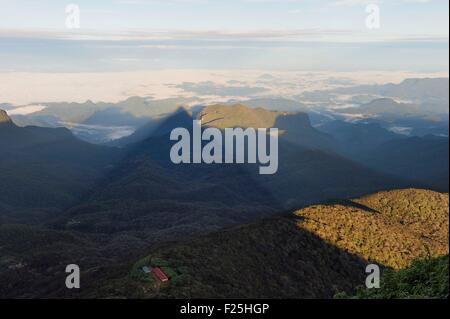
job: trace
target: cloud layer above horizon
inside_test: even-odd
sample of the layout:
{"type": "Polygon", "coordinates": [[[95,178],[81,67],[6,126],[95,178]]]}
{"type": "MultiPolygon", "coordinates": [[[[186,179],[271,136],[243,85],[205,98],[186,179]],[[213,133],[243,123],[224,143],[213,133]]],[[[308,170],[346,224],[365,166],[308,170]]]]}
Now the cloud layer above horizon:
{"type": "Polygon", "coordinates": [[[73,0],[80,8],[80,29],[66,29],[66,4],[56,0],[33,1],[29,0],[0,0],[0,72],[23,71],[65,72],[98,71],[130,71],[143,69],[174,68],[198,68],[336,70],[381,70],[440,71],[448,69],[448,1],[444,0],[196,0],[73,0]],[[380,7],[381,28],[374,30],[367,29],[365,23],[367,17],[366,6],[369,2],[380,7]]]}

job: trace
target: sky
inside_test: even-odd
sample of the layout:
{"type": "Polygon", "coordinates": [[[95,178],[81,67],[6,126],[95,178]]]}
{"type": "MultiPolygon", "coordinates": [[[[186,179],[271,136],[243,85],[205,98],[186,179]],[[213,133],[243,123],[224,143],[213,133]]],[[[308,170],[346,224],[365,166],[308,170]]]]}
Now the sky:
{"type": "Polygon", "coordinates": [[[439,71],[448,70],[448,48],[449,4],[447,0],[100,0],[93,1],[85,0],[62,1],[58,0],[0,0],[0,72],[80,72],[129,71],[147,69],[181,68],[220,69],[339,70],[351,71],[366,70],[439,71]],[[67,16],[66,9],[68,4],[76,4],[80,10],[79,28],[67,28],[67,16]],[[366,21],[370,14],[366,10],[369,4],[375,4],[379,10],[379,28],[367,28],[366,21]]]}
{"type": "Polygon", "coordinates": [[[382,1],[372,0],[212,0],[78,0],[73,1],[49,0],[0,0],[0,28],[21,29],[46,28],[65,29],[65,9],[68,4],[77,4],[81,11],[81,26],[86,29],[109,30],[139,29],[180,30],[228,30],[321,29],[351,30],[364,29],[366,15],[365,8],[367,4],[374,3],[379,5],[383,22],[381,33],[395,35],[425,35],[448,36],[448,0],[386,0],[382,1]]]}

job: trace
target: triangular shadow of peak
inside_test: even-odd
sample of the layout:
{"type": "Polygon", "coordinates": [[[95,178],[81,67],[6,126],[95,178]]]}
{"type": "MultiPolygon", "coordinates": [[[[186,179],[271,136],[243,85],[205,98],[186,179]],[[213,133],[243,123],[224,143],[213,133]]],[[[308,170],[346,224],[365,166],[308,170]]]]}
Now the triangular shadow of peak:
{"type": "Polygon", "coordinates": [[[178,106],[175,110],[163,114],[159,117],[166,121],[176,117],[183,117],[183,116],[187,118],[194,119],[194,116],[192,112],[187,108],[183,106],[178,106]]]}
{"type": "Polygon", "coordinates": [[[162,118],[160,123],[156,127],[152,135],[155,136],[160,136],[165,135],[170,133],[173,129],[181,127],[186,128],[192,128],[192,125],[194,118],[193,114],[188,110],[181,106],[178,109],[171,113],[168,113],[162,118]]]}

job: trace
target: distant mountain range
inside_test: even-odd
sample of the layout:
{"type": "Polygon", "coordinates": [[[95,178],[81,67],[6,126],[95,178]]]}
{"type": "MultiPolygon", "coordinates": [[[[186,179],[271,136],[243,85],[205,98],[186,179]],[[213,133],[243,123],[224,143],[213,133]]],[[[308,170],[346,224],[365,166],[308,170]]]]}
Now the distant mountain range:
{"type": "Polygon", "coordinates": [[[143,126],[148,122],[152,120],[156,120],[160,117],[173,112],[181,105],[189,104],[192,101],[188,99],[177,99],[155,100],[143,97],[131,97],[123,101],[116,103],[110,103],[87,101],[84,103],[43,103],[46,109],[27,115],[17,115],[13,116],[14,121],[21,126],[25,126],[32,125],[50,127],[58,127],[63,126],[72,130],[77,137],[92,143],[105,143],[130,135],[137,129],[143,126]]]}
{"type": "Polygon", "coordinates": [[[422,79],[407,79],[398,84],[370,85],[365,85],[343,88],[337,89],[335,92],[347,94],[375,94],[380,96],[420,102],[439,103],[446,103],[448,106],[449,98],[449,78],[424,78],[422,79]]]}
{"type": "Polygon", "coordinates": [[[414,104],[398,103],[394,100],[389,98],[383,98],[381,99],[377,99],[369,103],[361,105],[360,107],[356,107],[340,109],[338,113],[358,115],[362,115],[368,118],[374,117],[375,118],[382,118],[388,122],[408,118],[419,118],[425,120],[438,122],[447,119],[448,121],[448,106],[446,107],[431,105],[418,105],[414,104]]]}
{"type": "MultiPolygon", "coordinates": [[[[232,99],[223,103],[227,105],[244,104],[251,108],[261,108],[277,112],[307,113],[313,126],[324,124],[334,119],[377,122],[384,127],[412,136],[437,135],[448,135],[448,114],[449,110],[448,87],[448,78],[440,78],[428,79],[408,79],[398,84],[347,86],[325,91],[307,91],[291,98],[274,97],[270,96],[241,100],[232,99]]],[[[67,127],[78,137],[91,143],[123,146],[127,143],[142,140],[164,119],[181,107],[188,109],[196,114],[209,104],[207,98],[201,95],[197,98],[171,98],[160,100],[144,97],[130,97],[118,103],[111,103],[87,101],[83,103],[39,103],[44,109],[28,114],[14,114],[13,119],[19,127],[29,125],[51,127],[67,127]],[[140,131],[130,140],[124,139],[136,131],[140,131]],[[143,138],[136,138],[139,134],[143,138]]],[[[14,109],[13,105],[3,104],[4,109],[14,109]]]]}
{"type": "Polygon", "coordinates": [[[254,108],[262,108],[268,110],[283,112],[308,112],[309,110],[308,106],[298,101],[284,98],[256,98],[243,101],[231,101],[227,104],[237,104],[242,103],[249,107],[254,108]]]}

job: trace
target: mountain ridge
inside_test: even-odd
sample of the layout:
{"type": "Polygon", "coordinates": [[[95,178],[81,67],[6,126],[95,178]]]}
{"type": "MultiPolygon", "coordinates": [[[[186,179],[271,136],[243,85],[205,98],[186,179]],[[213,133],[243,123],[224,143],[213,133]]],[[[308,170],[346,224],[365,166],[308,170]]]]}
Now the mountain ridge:
{"type": "Polygon", "coordinates": [[[199,114],[198,118],[202,120],[202,125],[208,127],[215,127],[220,129],[240,127],[241,128],[276,128],[279,130],[280,138],[301,146],[313,149],[330,150],[334,150],[334,145],[333,138],[327,134],[315,129],[311,124],[308,114],[303,112],[294,112],[267,110],[260,107],[256,108],[251,108],[243,104],[226,105],[220,104],[206,106],[199,114]]]}

